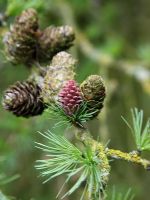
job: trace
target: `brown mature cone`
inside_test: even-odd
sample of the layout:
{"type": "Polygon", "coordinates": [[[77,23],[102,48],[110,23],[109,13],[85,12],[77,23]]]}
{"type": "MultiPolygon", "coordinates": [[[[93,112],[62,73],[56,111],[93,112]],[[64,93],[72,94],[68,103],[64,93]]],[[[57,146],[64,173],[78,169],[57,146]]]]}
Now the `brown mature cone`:
{"type": "Polygon", "coordinates": [[[27,31],[27,33],[29,29],[31,31],[28,33],[34,34],[34,32],[38,30],[39,25],[38,24],[38,19],[36,10],[32,8],[30,8],[22,12],[20,16],[16,17],[15,24],[14,22],[14,27],[16,30],[22,28],[22,31],[27,31]]]}
{"type": "Polygon", "coordinates": [[[65,25],[67,26],[62,26],[58,27],[52,26],[48,27],[42,32],[41,33],[38,39],[39,41],[39,49],[38,56],[39,60],[46,61],[44,60],[49,60],[57,53],[61,51],[62,51],[66,50],[73,45],[73,41],[75,37],[74,31],[73,31],[72,27],[65,25]]]}
{"type": "Polygon", "coordinates": [[[80,88],[84,99],[87,104],[87,110],[89,110],[89,112],[94,111],[93,118],[97,116],[103,107],[104,97],[105,99],[106,93],[106,89],[102,79],[101,76],[97,75],[90,75],[86,80],[81,83],[80,88]]]}
{"type": "Polygon", "coordinates": [[[44,78],[44,82],[42,90],[42,96],[44,100],[44,102],[48,103],[57,101],[58,99],[58,94],[68,80],[73,80],[75,75],[74,71],[74,67],[76,63],[76,60],[68,53],[64,52],[60,52],[53,57],[51,65],[47,67],[47,72],[44,78]]]}
{"type": "Polygon", "coordinates": [[[35,10],[31,8],[29,8],[21,13],[21,15],[17,17],[14,24],[10,27],[10,31],[5,34],[3,41],[5,46],[6,56],[7,56],[9,60],[15,64],[19,63],[30,64],[35,56],[36,54],[37,43],[37,39],[36,32],[38,28],[38,21],[37,14],[35,10]]]}
{"type": "Polygon", "coordinates": [[[7,110],[10,111],[17,116],[28,117],[42,114],[45,108],[45,106],[40,95],[41,90],[38,85],[28,81],[24,82],[20,82],[18,81],[17,83],[9,87],[5,92],[2,103],[3,107],[7,110]]]}

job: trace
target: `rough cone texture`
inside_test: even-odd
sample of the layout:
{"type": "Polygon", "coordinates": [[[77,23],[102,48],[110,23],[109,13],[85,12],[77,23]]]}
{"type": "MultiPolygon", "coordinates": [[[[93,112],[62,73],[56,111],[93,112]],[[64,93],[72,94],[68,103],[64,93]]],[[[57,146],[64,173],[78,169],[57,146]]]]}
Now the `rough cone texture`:
{"type": "Polygon", "coordinates": [[[36,11],[34,9],[30,8],[22,12],[20,16],[17,17],[14,24],[10,27],[10,31],[6,33],[3,41],[5,46],[6,55],[10,61],[16,64],[17,63],[21,63],[30,64],[33,58],[34,56],[35,58],[35,52],[37,44],[36,32],[38,28],[38,20],[36,11]]]}
{"type": "Polygon", "coordinates": [[[75,35],[73,30],[72,27],[65,25],[67,26],[63,26],[57,27],[51,26],[42,31],[39,29],[37,13],[34,9],[30,8],[21,13],[21,15],[17,17],[14,23],[10,28],[10,31],[5,34],[3,42],[4,42],[6,55],[10,61],[14,63],[14,64],[21,63],[22,63],[29,66],[35,61],[42,62],[46,62],[50,61],[55,54],[59,52],[67,49],[71,46],[72,46],[75,35]]]}
{"type": "Polygon", "coordinates": [[[80,86],[82,94],[84,99],[87,103],[87,109],[92,110],[96,113],[93,114],[93,117],[96,117],[99,113],[103,106],[104,99],[106,95],[106,90],[103,81],[101,77],[97,75],[91,75],[84,81],[83,82],[80,86]]]}
{"type": "Polygon", "coordinates": [[[74,80],[69,80],[65,85],[61,91],[60,90],[59,97],[59,101],[60,103],[67,115],[71,115],[75,113],[79,107],[82,102],[83,102],[80,89],[79,88],[74,80]]]}
{"type": "Polygon", "coordinates": [[[76,60],[72,58],[73,57],[69,54],[65,52],[61,52],[54,56],[51,65],[48,67],[46,75],[44,79],[44,82],[42,90],[42,96],[44,100],[44,102],[48,103],[57,101],[58,99],[58,95],[60,91],[66,83],[67,81],[72,79],[73,80],[75,75],[74,70],[74,66],[76,62],[76,60]]]}
{"type": "Polygon", "coordinates": [[[27,82],[18,82],[6,90],[3,99],[3,103],[2,101],[3,106],[6,110],[10,111],[17,116],[28,117],[37,115],[41,114],[44,110],[45,107],[40,96],[40,88],[36,85],[30,82],[26,81],[27,82]]]}
{"type": "Polygon", "coordinates": [[[33,33],[35,30],[36,32],[39,26],[38,23],[38,19],[36,10],[32,9],[34,8],[30,8],[22,12],[20,16],[17,17],[14,25],[14,27],[17,31],[17,28],[21,28],[19,27],[23,28],[24,25],[24,30],[26,31],[27,29],[27,32],[30,28],[31,32],[30,31],[31,35],[33,30],[33,33]]]}
{"type": "Polygon", "coordinates": [[[75,38],[74,32],[72,28],[72,27],[66,25],[66,26],[55,27],[53,26],[48,27],[42,32],[41,33],[39,39],[39,43],[40,49],[38,55],[38,57],[42,60],[48,59],[48,60],[52,58],[55,54],[59,52],[67,49],[71,46],[72,46],[74,38],[75,38]]]}

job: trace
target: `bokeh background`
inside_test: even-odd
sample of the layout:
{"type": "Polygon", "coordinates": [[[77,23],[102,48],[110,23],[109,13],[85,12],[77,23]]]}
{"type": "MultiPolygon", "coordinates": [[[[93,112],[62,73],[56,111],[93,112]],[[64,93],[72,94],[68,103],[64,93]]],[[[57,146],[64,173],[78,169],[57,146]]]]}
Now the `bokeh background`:
{"type": "MultiPolygon", "coordinates": [[[[124,1],[116,0],[45,0],[0,0],[0,15],[7,14],[6,23],[1,21],[0,28],[0,97],[7,87],[17,81],[26,79],[30,72],[25,66],[21,65],[14,66],[6,60],[3,50],[2,36],[17,15],[23,10],[29,7],[36,8],[38,12],[40,21],[40,26],[43,28],[52,24],[57,25],[63,25],[67,24],[74,27],[76,34],[76,39],[73,47],[69,51],[79,61],[76,69],[78,82],[82,82],[89,74],[99,74],[104,78],[107,89],[107,96],[103,110],[97,120],[92,121],[89,125],[91,131],[95,138],[99,137],[104,142],[110,141],[109,146],[126,151],[130,151],[136,148],[133,139],[129,130],[122,120],[121,115],[131,120],[130,109],[134,107],[144,110],[145,121],[150,115],[150,0],[128,0],[124,1]]],[[[48,129],[52,130],[53,123],[49,118],[48,114],[28,119],[18,118],[7,112],[0,106],[0,190],[6,195],[18,200],[53,200],[64,180],[63,176],[46,184],[42,184],[42,179],[38,177],[38,173],[34,167],[36,160],[41,158],[41,152],[35,148],[35,141],[42,140],[37,131],[45,131],[48,129]]],[[[114,184],[118,191],[126,191],[130,186],[136,195],[135,200],[150,200],[150,192],[149,188],[150,182],[150,173],[145,171],[142,167],[130,164],[123,161],[116,161],[112,163],[112,168],[108,190],[110,192],[114,184]]],[[[79,199],[77,191],[75,194],[65,200],[79,199]]],[[[57,128],[54,132],[63,134],[64,128],[57,128]]],[[[150,159],[150,154],[144,152],[143,156],[150,159]]]]}

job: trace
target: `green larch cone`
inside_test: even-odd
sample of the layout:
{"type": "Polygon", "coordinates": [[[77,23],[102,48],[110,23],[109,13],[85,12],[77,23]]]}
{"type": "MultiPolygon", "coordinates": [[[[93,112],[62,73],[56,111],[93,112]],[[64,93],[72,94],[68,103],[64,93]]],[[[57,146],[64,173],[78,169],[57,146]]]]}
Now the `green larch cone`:
{"type": "Polygon", "coordinates": [[[106,95],[106,91],[105,86],[101,77],[102,76],[96,75],[90,75],[86,80],[81,83],[80,88],[84,99],[87,104],[87,111],[89,108],[89,112],[93,111],[94,112],[92,118],[93,116],[93,118],[97,116],[103,107],[103,105],[104,99],[106,95]]]}
{"type": "Polygon", "coordinates": [[[6,33],[3,40],[5,47],[6,56],[7,56],[9,60],[15,64],[19,63],[30,64],[34,58],[36,54],[37,44],[37,37],[36,33],[38,28],[38,20],[36,11],[34,9],[30,8],[22,12],[20,16],[17,17],[14,24],[10,27],[10,31],[6,33]]]}
{"type": "Polygon", "coordinates": [[[67,26],[63,26],[57,27],[53,26],[47,27],[43,32],[42,30],[40,35],[39,33],[39,39],[38,37],[39,43],[39,52],[37,52],[38,56],[38,59],[43,61],[48,60],[48,61],[57,53],[61,51],[67,50],[67,49],[73,45],[73,41],[75,37],[74,31],[73,31],[72,27],[65,25],[67,26]]]}
{"type": "Polygon", "coordinates": [[[11,86],[5,91],[2,103],[3,107],[7,110],[11,112],[15,115],[17,116],[28,117],[42,114],[45,108],[45,106],[41,97],[40,96],[41,88],[40,90],[39,86],[29,81],[21,82],[18,81],[17,83],[11,86]]]}
{"type": "Polygon", "coordinates": [[[74,71],[74,67],[76,63],[76,60],[68,53],[64,52],[60,52],[53,57],[51,65],[47,67],[47,72],[44,79],[44,84],[42,90],[42,96],[44,100],[44,102],[48,103],[57,101],[58,99],[58,94],[68,80],[73,80],[75,75],[74,71]]]}

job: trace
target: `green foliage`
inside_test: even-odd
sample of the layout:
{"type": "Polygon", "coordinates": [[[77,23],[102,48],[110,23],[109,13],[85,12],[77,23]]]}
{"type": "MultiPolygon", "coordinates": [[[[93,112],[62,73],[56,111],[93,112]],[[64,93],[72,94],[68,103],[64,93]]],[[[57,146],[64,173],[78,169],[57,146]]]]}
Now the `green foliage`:
{"type": "Polygon", "coordinates": [[[113,57],[117,57],[120,56],[120,55],[123,50],[124,41],[122,37],[121,39],[118,35],[117,37],[112,37],[108,38],[104,45],[101,45],[100,48],[101,51],[107,54],[111,54],[113,57]]]}
{"type": "Polygon", "coordinates": [[[0,177],[0,185],[4,185],[10,183],[15,180],[19,178],[21,176],[17,174],[10,177],[6,177],[8,176],[6,174],[2,174],[1,172],[0,177]]]}
{"type": "Polygon", "coordinates": [[[39,133],[43,136],[48,140],[48,145],[41,144],[36,142],[37,146],[36,147],[47,153],[47,155],[48,159],[40,160],[37,161],[36,168],[41,171],[41,176],[43,177],[48,176],[48,178],[44,183],[52,179],[53,178],[63,174],[67,174],[67,178],[60,191],[58,195],[60,194],[62,190],[64,185],[73,177],[76,176],[78,177],[74,185],[69,190],[62,198],[63,198],[68,195],[71,195],[74,191],[78,189],[83,182],[85,182],[84,190],[80,199],[81,200],[83,199],[85,195],[89,194],[89,198],[93,197],[94,199],[98,199],[101,197],[101,193],[103,190],[103,176],[106,176],[106,172],[102,173],[99,167],[100,162],[101,162],[95,154],[90,147],[85,147],[82,151],[71,143],[64,137],[55,135],[50,132],[43,133],[45,134],[39,133]]]}
{"type": "Polygon", "coordinates": [[[11,196],[7,196],[2,192],[0,190],[0,200],[16,200],[16,198],[11,196]]]}
{"type": "Polygon", "coordinates": [[[48,105],[48,113],[49,113],[51,118],[58,120],[60,121],[57,124],[56,122],[56,126],[65,124],[66,125],[70,125],[70,126],[74,125],[81,128],[84,128],[82,124],[90,120],[97,111],[97,109],[88,109],[87,106],[86,102],[83,102],[79,107],[75,113],[71,115],[67,115],[63,109],[60,105],[55,103],[55,104],[48,105]]]}
{"type": "Polygon", "coordinates": [[[150,62],[150,55],[149,57],[150,53],[150,43],[146,44],[144,44],[140,45],[138,49],[137,48],[137,53],[140,59],[144,60],[148,62],[150,62]]]}
{"type": "Polygon", "coordinates": [[[8,0],[8,2],[7,11],[6,11],[8,15],[16,15],[20,14],[21,11],[26,9],[29,8],[34,8],[38,10],[40,10],[44,8],[43,5],[44,7],[44,2],[40,0],[34,0],[30,1],[22,0],[23,1],[17,0],[8,0]]]}
{"type": "Polygon", "coordinates": [[[132,125],[129,124],[126,119],[122,117],[125,122],[129,128],[130,128],[132,133],[135,140],[136,145],[138,150],[140,151],[144,151],[145,150],[150,151],[150,119],[148,119],[143,129],[143,110],[138,111],[138,109],[136,108],[131,110],[132,116],[132,125]]]}
{"type": "Polygon", "coordinates": [[[129,188],[125,194],[118,192],[120,193],[116,192],[115,186],[114,188],[113,186],[112,196],[108,199],[113,200],[133,200],[134,198],[134,194],[132,194],[132,190],[130,189],[129,188]]]}
{"type": "Polygon", "coordinates": [[[11,200],[7,197],[6,197],[0,190],[0,200],[11,200]]]}
{"type": "MultiPolygon", "coordinates": [[[[4,187],[9,184],[13,184],[11,183],[13,182],[19,178],[21,176],[18,174],[12,175],[8,175],[8,172],[5,173],[4,170],[6,168],[6,164],[5,160],[6,162],[6,157],[2,156],[0,156],[0,166],[1,170],[0,175],[0,184],[1,188],[3,185],[4,187]]],[[[0,190],[0,200],[14,200],[14,198],[12,198],[5,196],[0,190]]]]}
{"type": "MultiPolygon", "coordinates": [[[[0,176],[0,185],[5,185],[14,181],[20,177],[20,175],[18,174],[14,174],[16,175],[9,176],[5,173],[1,171],[0,176]]],[[[6,158],[1,156],[0,159],[0,165],[2,169],[2,163],[4,163],[6,159],[6,158]]]]}

